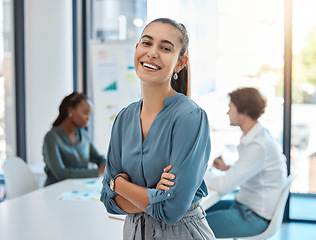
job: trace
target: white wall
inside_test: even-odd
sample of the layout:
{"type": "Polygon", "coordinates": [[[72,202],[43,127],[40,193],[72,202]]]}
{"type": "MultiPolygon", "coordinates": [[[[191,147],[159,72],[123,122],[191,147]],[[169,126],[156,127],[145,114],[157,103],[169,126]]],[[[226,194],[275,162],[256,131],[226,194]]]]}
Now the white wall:
{"type": "Polygon", "coordinates": [[[39,163],[43,162],[42,150],[43,139],[58,114],[58,108],[62,98],[72,92],[73,88],[73,75],[72,70],[73,66],[72,59],[72,0],[25,0],[25,61],[26,83],[26,131],[27,159],[30,164],[39,163]]]}

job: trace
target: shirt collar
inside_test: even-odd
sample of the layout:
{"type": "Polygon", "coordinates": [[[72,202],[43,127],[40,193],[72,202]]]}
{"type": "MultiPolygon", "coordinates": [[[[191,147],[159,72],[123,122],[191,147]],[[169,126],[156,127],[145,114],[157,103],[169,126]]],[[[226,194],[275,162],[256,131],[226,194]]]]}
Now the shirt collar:
{"type": "Polygon", "coordinates": [[[263,128],[260,122],[258,121],[246,134],[241,136],[240,144],[241,143],[246,143],[250,141],[252,141],[252,140],[262,129],[263,128]]]}

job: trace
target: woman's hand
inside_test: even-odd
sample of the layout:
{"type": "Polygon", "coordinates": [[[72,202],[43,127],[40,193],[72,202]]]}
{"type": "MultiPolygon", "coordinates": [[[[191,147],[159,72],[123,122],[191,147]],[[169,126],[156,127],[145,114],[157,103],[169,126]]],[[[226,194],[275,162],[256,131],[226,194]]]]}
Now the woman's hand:
{"type": "Polygon", "coordinates": [[[157,185],[156,184],[156,189],[161,190],[169,191],[170,189],[169,185],[170,186],[173,186],[174,184],[174,182],[169,180],[170,179],[174,180],[175,179],[175,175],[168,172],[172,169],[172,165],[170,165],[165,168],[164,169],[163,174],[162,172],[161,178],[157,185]]]}

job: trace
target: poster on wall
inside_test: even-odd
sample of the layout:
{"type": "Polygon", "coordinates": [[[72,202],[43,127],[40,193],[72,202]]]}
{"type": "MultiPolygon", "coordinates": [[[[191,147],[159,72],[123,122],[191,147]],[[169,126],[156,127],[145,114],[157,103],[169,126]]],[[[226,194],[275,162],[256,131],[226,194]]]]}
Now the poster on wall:
{"type": "Polygon", "coordinates": [[[141,98],[139,82],[134,69],[134,58],[135,44],[117,43],[99,43],[97,44],[91,44],[91,67],[92,71],[91,75],[92,81],[92,99],[94,107],[92,122],[93,120],[93,140],[99,152],[106,155],[109,142],[112,125],[116,117],[120,110],[135,101],[137,101],[141,98]]]}

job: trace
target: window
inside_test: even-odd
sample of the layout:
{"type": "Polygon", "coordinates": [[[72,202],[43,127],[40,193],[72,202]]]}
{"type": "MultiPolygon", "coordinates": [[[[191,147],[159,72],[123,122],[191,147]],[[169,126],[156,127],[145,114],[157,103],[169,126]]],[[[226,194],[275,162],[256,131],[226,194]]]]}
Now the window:
{"type": "Polygon", "coordinates": [[[292,195],[290,203],[290,218],[295,219],[316,220],[315,208],[316,194],[316,125],[315,121],[316,117],[316,63],[315,59],[316,53],[316,18],[315,14],[316,8],[316,2],[311,0],[293,0],[293,35],[293,46],[292,44],[293,53],[292,92],[292,118],[291,159],[291,167],[292,171],[296,172],[298,176],[291,189],[292,195]]]}
{"type": "Polygon", "coordinates": [[[16,148],[15,125],[15,103],[14,99],[15,97],[14,90],[15,92],[13,73],[13,39],[12,23],[11,19],[12,5],[12,1],[8,0],[0,0],[0,69],[0,172],[3,167],[3,163],[7,155],[15,155],[16,148]],[[5,124],[9,122],[11,124],[5,124]]]}

